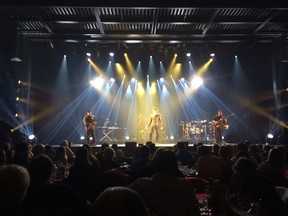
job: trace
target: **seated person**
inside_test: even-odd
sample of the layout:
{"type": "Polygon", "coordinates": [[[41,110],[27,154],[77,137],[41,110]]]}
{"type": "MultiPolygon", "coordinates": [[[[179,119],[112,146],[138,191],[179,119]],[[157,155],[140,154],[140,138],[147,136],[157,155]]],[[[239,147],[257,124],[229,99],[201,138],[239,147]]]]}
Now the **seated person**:
{"type": "Polygon", "coordinates": [[[190,215],[196,216],[200,216],[200,212],[198,200],[197,200],[192,183],[177,176],[177,174],[179,171],[175,154],[172,151],[166,150],[159,154],[156,160],[156,174],[150,178],[141,178],[137,179],[134,183],[130,184],[128,187],[136,191],[143,199],[147,205],[150,211],[154,213],[159,216],[186,216],[190,215]]]}
{"type": "Polygon", "coordinates": [[[122,187],[118,186],[119,187],[110,187],[103,191],[99,196],[93,203],[91,212],[89,216],[106,216],[110,215],[125,216],[149,216],[149,212],[147,207],[142,198],[133,190],[126,187],[122,187]]]}

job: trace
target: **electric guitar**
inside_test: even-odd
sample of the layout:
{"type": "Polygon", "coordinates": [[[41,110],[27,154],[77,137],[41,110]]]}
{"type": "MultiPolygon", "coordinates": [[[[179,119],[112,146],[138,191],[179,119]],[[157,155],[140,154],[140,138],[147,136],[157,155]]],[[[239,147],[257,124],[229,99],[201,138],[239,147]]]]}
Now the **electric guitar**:
{"type": "Polygon", "coordinates": [[[216,121],[214,120],[212,121],[213,125],[217,128],[223,127],[224,129],[228,129],[229,127],[229,125],[227,123],[227,119],[235,115],[235,113],[232,113],[232,114],[226,117],[222,117],[220,120],[216,121]]]}
{"type": "Polygon", "coordinates": [[[91,122],[86,123],[86,130],[90,130],[94,128],[92,127],[96,127],[95,126],[100,119],[104,118],[104,116],[102,116],[96,119],[91,122]]]}

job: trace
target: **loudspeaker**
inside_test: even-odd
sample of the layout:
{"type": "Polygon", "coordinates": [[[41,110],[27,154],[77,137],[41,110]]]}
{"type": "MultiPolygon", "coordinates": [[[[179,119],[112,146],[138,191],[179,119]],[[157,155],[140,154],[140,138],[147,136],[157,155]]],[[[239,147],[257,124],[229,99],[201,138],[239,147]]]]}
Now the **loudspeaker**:
{"type": "Polygon", "coordinates": [[[137,145],[137,142],[125,142],[125,157],[132,157],[134,156],[137,145]]]}

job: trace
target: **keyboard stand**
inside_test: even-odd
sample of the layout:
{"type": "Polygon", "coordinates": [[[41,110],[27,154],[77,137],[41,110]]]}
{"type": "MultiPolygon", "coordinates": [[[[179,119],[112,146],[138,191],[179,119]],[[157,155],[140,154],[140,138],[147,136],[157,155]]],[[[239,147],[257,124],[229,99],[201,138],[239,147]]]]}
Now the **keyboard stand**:
{"type": "Polygon", "coordinates": [[[108,129],[104,129],[103,132],[103,137],[99,140],[101,141],[105,140],[109,140],[112,141],[112,139],[109,135],[114,131],[114,129],[106,128],[108,129]]]}

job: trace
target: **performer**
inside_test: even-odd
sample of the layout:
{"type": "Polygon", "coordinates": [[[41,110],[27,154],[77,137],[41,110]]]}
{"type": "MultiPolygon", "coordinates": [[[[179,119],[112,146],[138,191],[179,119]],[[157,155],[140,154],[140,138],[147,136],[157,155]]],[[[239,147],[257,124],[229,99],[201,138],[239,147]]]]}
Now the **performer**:
{"type": "Polygon", "coordinates": [[[225,125],[227,124],[227,122],[226,118],[223,117],[223,114],[221,110],[218,110],[217,114],[213,117],[212,122],[212,123],[215,128],[215,143],[218,144],[222,144],[222,137],[225,125]]]}
{"type": "Polygon", "coordinates": [[[137,134],[138,140],[143,142],[144,140],[145,123],[145,119],[143,114],[141,113],[140,113],[137,120],[137,134]]]}
{"type": "Polygon", "coordinates": [[[94,144],[96,143],[95,126],[97,122],[96,121],[96,117],[91,113],[93,112],[89,110],[85,116],[84,115],[83,122],[85,130],[85,134],[87,143],[90,144],[90,139],[89,139],[91,136],[94,144]]]}
{"type": "Polygon", "coordinates": [[[162,124],[163,126],[161,116],[158,112],[158,110],[155,106],[152,111],[154,112],[151,115],[151,117],[148,125],[147,128],[151,127],[150,130],[149,136],[149,140],[152,141],[152,136],[154,132],[155,129],[156,135],[156,143],[158,143],[159,139],[160,130],[162,130],[163,129],[162,124]]]}

